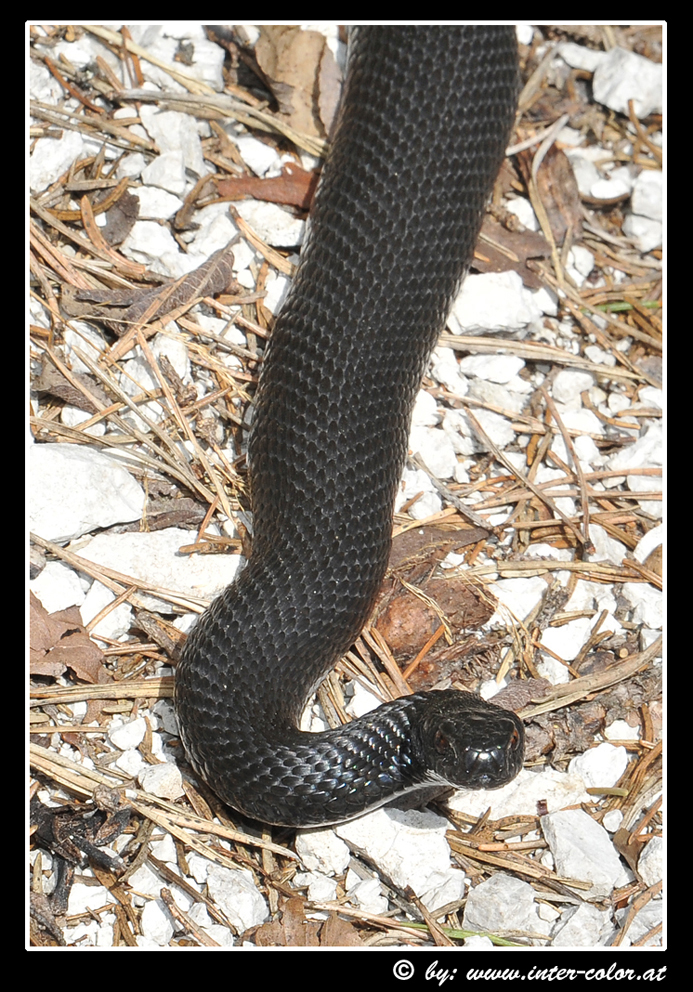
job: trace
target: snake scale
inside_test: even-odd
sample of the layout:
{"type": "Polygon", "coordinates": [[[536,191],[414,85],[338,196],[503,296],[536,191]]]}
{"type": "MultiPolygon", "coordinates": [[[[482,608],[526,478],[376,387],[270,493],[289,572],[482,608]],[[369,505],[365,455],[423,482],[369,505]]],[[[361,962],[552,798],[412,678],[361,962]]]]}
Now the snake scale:
{"type": "Polygon", "coordinates": [[[467,692],[448,690],[407,695],[335,730],[310,735],[296,729],[307,698],[354,641],[371,612],[388,563],[395,496],[405,459],[412,408],[425,367],[471,259],[482,216],[514,122],[518,75],[515,30],[503,26],[361,27],[352,31],[343,99],[295,280],[271,336],[257,390],[248,449],[253,517],[253,551],[247,566],[201,618],[188,639],[176,672],[176,707],[182,740],[191,763],[225,803],[262,822],[292,826],[329,825],[432,787],[497,787],[513,779],[523,763],[524,735],[520,718],[467,692]]]}

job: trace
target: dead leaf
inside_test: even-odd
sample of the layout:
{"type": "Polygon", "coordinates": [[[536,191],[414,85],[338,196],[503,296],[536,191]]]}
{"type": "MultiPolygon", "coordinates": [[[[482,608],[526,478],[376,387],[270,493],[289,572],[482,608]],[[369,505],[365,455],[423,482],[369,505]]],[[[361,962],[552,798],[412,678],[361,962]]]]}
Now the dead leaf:
{"type": "MultiPolygon", "coordinates": [[[[553,145],[546,154],[539,168],[536,181],[539,195],[547,214],[554,239],[557,246],[562,246],[567,235],[574,239],[575,233],[582,231],[582,211],[577,183],[571,164],[563,151],[553,145]]],[[[529,185],[533,158],[533,152],[519,152],[517,158],[526,183],[529,185]]]]}
{"type": "MultiPolygon", "coordinates": [[[[32,385],[38,393],[48,394],[90,414],[96,413],[98,408],[83,391],[77,388],[65,377],[61,371],[50,364],[47,357],[43,362],[39,376],[32,385]]],[[[101,402],[103,407],[110,405],[110,399],[104,389],[91,377],[78,372],[72,371],[73,379],[82,383],[85,387],[85,391],[93,395],[101,402]]]]}
{"type": "Polygon", "coordinates": [[[631,830],[621,827],[616,832],[613,837],[613,843],[616,849],[625,860],[633,871],[637,872],[638,861],[644,846],[648,839],[648,834],[640,835],[634,834],[631,830]]]}
{"type": "Polygon", "coordinates": [[[357,929],[353,924],[340,918],[336,912],[331,912],[327,920],[320,931],[320,945],[329,947],[346,946],[362,946],[363,942],[360,937],[357,929]]]}
{"type": "Polygon", "coordinates": [[[525,229],[518,231],[510,230],[487,214],[484,219],[480,235],[475,250],[473,268],[480,273],[515,271],[519,274],[525,286],[531,289],[540,289],[544,284],[527,264],[528,260],[542,259],[550,256],[550,248],[543,234],[539,231],[535,232],[525,229]]]}
{"type": "Polygon", "coordinates": [[[140,204],[139,198],[127,190],[114,205],[106,213],[106,224],[101,229],[101,234],[110,246],[121,245],[132,229],[139,216],[140,204]]]}
{"type": "Polygon", "coordinates": [[[441,625],[441,611],[453,635],[469,630],[477,629],[491,617],[494,611],[493,603],[484,599],[479,592],[462,577],[423,580],[416,588],[436,604],[438,610],[405,587],[396,592],[377,619],[376,627],[383,636],[396,659],[403,662],[417,655],[441,625]]]}
{"type": "Polygon", "coordinates": [[[303,210],[309,209],[318,179],[318,173],[305,171],[294,162],[284,165],[281,176],[266,179],[253,176],[245,176],[226,178],[218,182],[217,187],[220,198],[239,200],[250,197],[263,201],[293,206],[303,210]]]}
{"type": "Polygon", "coordinates": [[[92,684],[100,684],[110,681],[110,677],[104,667],[104,655],[88,634],[82,622],[79,610],[75,607],[49,614],[32,592],[30,596],[30,675],[59,677],[69,667],[78,678],[92,684]]]}
{"type": "Polygon", "coordinates": [[[304,912],[304,900],[297,896],[287,900],[282,908],[282,918],[263,925],[255,933],[255,942],[257,946],[315,947],[319,945],[318,934],[320,927],[320,922],[306,920],[304,912]]]}
{"type": "Polygon", "coordinates": [[[233,272],[233,242],[216,252],[200,266],[175,283],[170,282],[156,288],[134,288],[130,290],[112,290],[78,289],[68,286],[64,287],[61,301],[63,308],[69,316],[100,320],[104,325],[120,337],[140,323],[147,313],[151,310],[151,319],[157,319],[201,297],[219,294],[228,288],[236,288],[233,272]]]}
{"type": "Polygon", "coordinates": [[[488,537],[489,531],[476,527],[457,527],[453,529],[441,526],[425,525],[425,526],[410,528],[394,537],[388,567],[402,575],[402,568],[410,568],[416,564],[424,562],[429,568],[432,563],[441,561],[451,552],[460,550],[488,537]]]}
{"type": "MultiPolygon", "coordinates": [[[[292,127],[309,135],[325,138],[327,132],[320,115],[319,98],[319,81],[323,59],[332,58],[323,35],[314,31],[304,31],[294,26],[264,26],[254,49],[256,58],[279,105],[280,112],[292,127]]],[[[325,71],[321,74],[331,84],[331,75],[325,71]]]]}

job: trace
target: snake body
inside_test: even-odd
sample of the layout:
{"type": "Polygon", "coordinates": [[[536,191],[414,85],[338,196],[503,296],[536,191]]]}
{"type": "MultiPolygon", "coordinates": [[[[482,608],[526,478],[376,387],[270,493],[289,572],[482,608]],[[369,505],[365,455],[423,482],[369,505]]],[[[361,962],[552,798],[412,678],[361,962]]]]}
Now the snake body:
{"type": "Polygon", "coordinates": [[[182,740],[191,763],[223,801],[251,817],[268,823],[303,826],[335,823],[432,786],[497,787],[511,780],[523,764],[523,728],[517,716],[468,693],[448,689],[404,696],[336,730],[310,735],[296,729],[306,700],[360,632],[372,609],[389,560],[394,499],[405,460],[412,407],[426,364],[472,256],[484,208],[501,162],[514,118],[517,88],[517,53],[512,27],[405,27],[359,27],[352,34],[343,103],[311,217],[311,229],[292,288],[272,334],[258,386],[249,450],[254,529],[252,558],[237,580],[215,601],[190,634],[176,672],[176,706],[182,740]]]}

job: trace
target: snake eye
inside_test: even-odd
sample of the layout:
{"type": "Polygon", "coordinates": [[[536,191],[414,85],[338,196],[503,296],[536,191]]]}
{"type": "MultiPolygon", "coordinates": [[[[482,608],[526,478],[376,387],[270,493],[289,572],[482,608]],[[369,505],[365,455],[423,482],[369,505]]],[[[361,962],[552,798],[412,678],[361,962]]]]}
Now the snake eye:
{"type": "Polygon", "coordinates": [[[517,728],[515,728],[511,736],[509,744],[515,751],[520,744],[520,736],[519,732],[517,728]]]}
{"type": "Polygon", "coordinates": [[[449,744],[448,739],[442,730],[437,730],[434,739],[434,747],[438,753],[445,753],[449,748],[449,744]]]}

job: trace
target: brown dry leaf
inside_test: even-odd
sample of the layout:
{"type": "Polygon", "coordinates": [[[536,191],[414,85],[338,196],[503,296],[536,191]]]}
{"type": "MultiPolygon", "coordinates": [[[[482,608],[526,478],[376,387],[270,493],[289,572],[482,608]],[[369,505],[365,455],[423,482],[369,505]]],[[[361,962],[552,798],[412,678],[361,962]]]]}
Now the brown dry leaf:
{"type": "Polygon", "coordinates": [[[645,561],[645,566],[659,576],[662,577],[663,573],[663,550],[661,544],[654,548],[645,561]]]}
{"type": "Polygon", "coordinates": [[[631,869],[635,872],[637,868],[638,861],[649,835],[645,834],[641,835],[636,835],[629,829],[622,827],[616,831],[613,837],[613,843],[618,852],[626,861],[631,869]]]}
{"type": "Polygon", "coordinates": [[[362,946],[363,942],[361,939],[357,930],[352,923],[342,919],[335,912],[331,912],[320,932],[320,945],[324,947],[353,946],[362,946]]]}
{"type": "Polygon", "coordinates": [[[107,682],[110,678],[104,668],[104,655],[92,640],[83,625],[79,611],[76,607],[49,614],[32,592],[30,596],[30,674],[57,677],[69,667],[79,679],[94,684],[107,682]]]}
{"type": "Polygon", "coordinates": [[[128,235],[139,217],[140,203],[139,198],[129,191],[125,191],[115,204],[106,213],[106,224],[100,230],[106,242],[111,246],[120,245],[128,235]]]}
{"type": "MultiPolygon", "coordinates": [[[[571,239],[582,230],[582,211],[579,191],[574,173],[566,154],[554,145],[548,151],[539,168],[536,181],[540,199],[546,211],[556,245],[560,247],[569,231],[571,239]]],[[[517,159],[526,182],[529,186],[534,154],[528,151],[517,154],[517,159]]]]}
{"type": "Polygon", "coordinates": [[[342,89],[343,79],[342,70],[329,46],[325,44],[320,64],[318,83],[318,105],[320,119],[327,134],[330,134],[339,103],[342,89]]]}
{"type": "Polygon", "coordinates": [[[436,567],[448,553],[476,544],[488,537],[488,531],[478,527],[463,527],[456,529],[428,525],[407,530],[395,537],[390,558],[390,568],[395,574],[380,605],[376,625],[396,659],[405,662],[416,656],[441,625],[442,616],[453,636],[465,630],[476,629],[489,619],[495,609],[491,598],[483,595],[463,577],[456,576],[433,578],[436,567]],[[413,586],[424,595],[419,596],[407,586],[413,586]]]}
{"type": "Polygon", "coordinates": [[[525,286],[531,289],[540,289],[544,284],[538,276],[527,264],[528,260],[544,259],[550,255],[550,248],[543,234],[539,231],[535,232],[525,229],[518,231],[509,230],[487,214],[484,219],[474,255],[473,268],[480,273],[515,271],[519,274],[525,286]]]}
{"type": "Polygon", "coordinates": [[[350,923],[341,919],[336,913],[332,912],[324,924],[317,921],[307,920],[305,916],[305,905],[303,899],[297,896],[287,900],[283,906],[281,920],[275,920],[265,924],[255,931],[254,941],[257,946],[315,947],[362,946],[362,942],[355,927],[350,923]]]}
{"type": "Polygon", "coordinates": [[[233,276],[234,259],[232,245],[228,245],[213,254],[208,260],[174,284],[170,282],[155,288],[134,288],[130,290],[87,290],[64,286],[61,303],[68,316],[97,319],[120,337],[142,321],[149,310],[153,319],[157,319],[202,297],[216,295],[236,285],[233,276]]]}
{"type": "Polygon", "coordinates": [[[525,680],[514,679],[493,697],[494,703],[517,713],[533,701],[541,701],[552,688],[550,681],[543,678],[530,678],[525,680]]]}
{"type": "Polygon", "coordinates": [[[250,196],[258,200],[292,206],[305,210],[309,209],[319,175],[314,172],[307,172],[295,163],[284,165],[281,176],[265,179],[252,176],[231,177],[221,180],[217,185],[219,196],[233,200],[240,200],[250,196]]]}
{"type": "Polygon", "coordinates": [[[255,944],[266,947],[272,946],[315,947],[319,946],[318,933],[321,925],[318,921],[307,921],[304,912],[304,900],[297,896],[287,900],[282,909],[282,918],[263,925],[255,933],[255,944]]]}
{"type": "MultiPolygon", "coordinates": [[[[378,618],[376,626],[387,642],[390,649],[398,661],[405,661],[417,655],[441,624],[440,613],[407,588],[403,588],[394,595],[378,618]]],[[[424,595],[432,600],[443,614],[453,636],[467,630],[477,629],[491,617],[494,611],[493,602],[487,602],[462,576],[449,579],[431,579],[420,582],[417,587],[424,595]]]]}
{"type": "Polygon", "coordinates": [[[309,135],[325,138],[327,130],[320,113],[321,103],[327,107],[336,103],[331,97],[320,100],[320,80],[324,78],[326,89],[334,86],[334,73],[323,66],[323,61],[334,60],[322,34],[312,31],[304,31],[294,26],[264,26],[254,49],[256,58],[279,105],[280,111],[292,127],[309,135]]]}
{"type": "Polygon", "coordinates": [[[177,487],[160,479],[151,478],[148,484],[147,520],[149,532],[175,527],[185,530],[193,530],[198,528],[204,519],[205,511],[198,501],[190,496],[181,496],[177,487]]]}
{"type": "Polygon", "coordinates": [[[35,390],[39,393],[48,394],[57,398],[90,414],[96,413],[98,409],[95,403],[91,401],[85,393],[93,395],[100,401],[104,407],[109,406],[110,400],[105,390],[91,377],[78,372],[72,371],[73,380],[81,382],[85,388],[85,392],[79,389],[63,375],[61,371],[50,364],[47,359],[42,362],[41,371],[34,384],[35,390]]]}
{"type": "Polygon", "coordinates": [[[389,562],[389,569],[401,572],[402,568],[409,568],[423,562],[429,567],[434,562],[440,562],[448,554],[483,540],[489,535],[489,531],[476,527],[448,527],[428,525],[407,529],[394,537],[389,562]]]}

